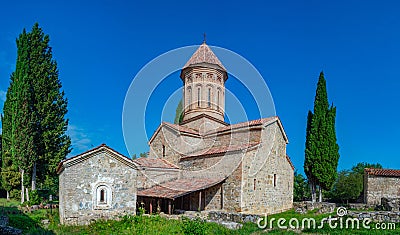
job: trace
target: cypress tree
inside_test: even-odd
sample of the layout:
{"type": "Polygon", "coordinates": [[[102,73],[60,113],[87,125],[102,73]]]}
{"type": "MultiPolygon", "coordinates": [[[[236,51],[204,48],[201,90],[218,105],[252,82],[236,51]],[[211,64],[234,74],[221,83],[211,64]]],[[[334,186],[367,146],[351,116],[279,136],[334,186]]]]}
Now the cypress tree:
{"type": "Polygon", "coordinates": [[[30,60],[34,61],[32,68],[32,76],[35,80],[34,85],[34,101],[33,112],[36,126],[35,137],[35,146],[36,158],[33,163],[32,180],[32,190],[36,189],[36,175],[38,180],[53,191],[58,191],[58,177],[56,171],[58,163],[65,158],[70,151],[71,142],[69,137],[65,134],[67,130],[68,120],[64,117],[67,113],[67,100],[64,93],[61,89],[62,85],[58,77],[59,73],[56,62],[52,57],[52,49],[49,45],[49,36],[44,33],[37,23],[33,27],[30,34],[32,51],[30,60]]]}
{"type": "Polygon", "coordinates": [[[337,143],[335,127],[336,109],[332,104],[329,108],[328,98],[326,88],[326,81],[323,72],[321,72],[318,81],[314,104],[314,112],[309,111],[307,119],[305,156],[304,169],[311,186],[312,200],[316,201],[316,187],[318,186],[320,195],[318,200],[322,202],[322,189],[326,190],[330,190],[337,177],[337,168],[339,157],[339,148],[337,143]]]}
{"type": "MultiPolygon", "coordinates": [[[[31,189],[35,191],[37,180],[53,191],[58,191],[58,178],[56,172],[57,165],[70,151],[71,140],[65,133],[69,122],[65,117],[67,110],[67,101],[64,93],[61,89],[61,83],[58,77],[57,63],[52,59],[52,51],[49,45],[49,36],[44,34],[37,22],[29,33],[24,30],[17,40],[17,57],[16,70],[11,76],[11,81],[4,106],[3,128],[3,153],[8,161],[2,165],[9,170],[8,176],[15,175],[9,172],[13,170],[18,169],[20,173],[21,193],[21,202],[24,202],[24,188],[31,184],[31,189]]],[[[10,189],[8,182],[3,182],[6,187],[10,189]]]]}
{"type": "Polygon", "coordinates": [[[180,123],[183,119],[183,108],[182,99],[181,99],[178,104],[176,110],[175,118],[174,120],[174,124],[180,124],[180,123]]]}

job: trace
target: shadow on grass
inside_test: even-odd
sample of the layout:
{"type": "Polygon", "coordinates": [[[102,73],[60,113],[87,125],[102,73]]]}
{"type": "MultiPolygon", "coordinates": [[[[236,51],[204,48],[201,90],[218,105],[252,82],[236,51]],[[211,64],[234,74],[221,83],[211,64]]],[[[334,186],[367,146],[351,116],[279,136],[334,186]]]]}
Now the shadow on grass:
{"type": "Polygon", "coordinates": [[[42,220],[48,220],[49,223],[55,220],[53,219],[57,217],[56,213],[51,213],[47,210],[40,210],[29,212],[24,213],[16,207],[8,206],[0,206],[0,215],[8,217],[8,226],[23,230],[23,234],[47,234],[51,235],[55,233],[50,230],[46,228],[42,224],[42,220]]]}

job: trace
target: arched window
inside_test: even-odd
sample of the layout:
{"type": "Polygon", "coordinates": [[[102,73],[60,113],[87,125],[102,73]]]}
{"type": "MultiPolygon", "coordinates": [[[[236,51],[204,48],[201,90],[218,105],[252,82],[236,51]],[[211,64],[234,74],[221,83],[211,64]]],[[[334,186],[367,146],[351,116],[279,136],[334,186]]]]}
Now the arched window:
{"type": "Polygon", "coordinates": [[[208,88],[208,107],[211,107],[211,88],[208,88]]]}
{"type": "Polygon", "coordinates": [[[219,110],[220,104],[220,92],[218,89],[217,94],[217,110],[219,110]]]}
{"type": "Polygon", "coordinates": [[[191,108],[192,98],[191,89],[190,87],[188,90],[188,105],[189,111],[191,108]]]}
{"type": "Polygon", "coordinates": [[[198,99],[197,104],[198,102],[198,107],[200,107],[201,97],[201,89],[202,88],[198,87],[198,99]]]}
{"type": "Polygon", "coordinates": [[[99,183],[95,188],[93,197],[93,201],[94,209],[107,209],[111,208],[112,202],[112,191],[110,186],[109,186],[105,183],[99,183]]]}

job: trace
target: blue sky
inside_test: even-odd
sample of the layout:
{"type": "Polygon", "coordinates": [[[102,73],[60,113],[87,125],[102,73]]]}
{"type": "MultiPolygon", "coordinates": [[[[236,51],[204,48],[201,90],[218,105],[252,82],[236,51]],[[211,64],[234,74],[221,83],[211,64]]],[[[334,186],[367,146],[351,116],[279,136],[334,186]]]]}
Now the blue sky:
{"type": "MultiPolygon", "coordinates": [[[[73,141],[74,155],[105,142],[127,156],[122,130],[122,111],[126,93],[134,77],[142,67],[159,55],[173,49],[201,43],[206,31],[208,44],[226,48],[239,54],[251,62],[263,76],[273,96],[277,114],[281,119],[290,140],[287,150],[296,168],[302,172],[304,153],[306,114],[312,108],[319,71],[323,70],[327,81],[329,100],[337,106],[337,133],[341,156],[338,169],[349,168],[358,162],[378,162],[387,168],[400,168],[398,146],[400,127],[400,112],[397,107],[400,96],[400,17],[399,13],[400,5],[397,1],[240,1],[128,1],[5,1],[0,6],[0,103],[4,101],[10,74],[15,69],[16,49],[15,40],[23,28],[30,29],[36,21],[50,37],[55,59],[58,63],[63,88],[69,101],[70,134],[73,141]]],[[[159,89],[159,95],[167,97],[182,84],[176,72],[168,78],[164,85],[171,89],[159,89]]],[[[137,154],[147,151],[146,140],[138,140],[137,146],[132,147],[137,154]]],[[[146,127],[149,131],[158,125],[161,117],[154,117],[146,127]]],[[[232,78],[227,85],[229,90],[241,92],[232,78]]],[[[162,118],[169,122],[174,118],[168,115],[162,118]]],[[[137,110],[141,114],[145,111],[137,110]]]]}

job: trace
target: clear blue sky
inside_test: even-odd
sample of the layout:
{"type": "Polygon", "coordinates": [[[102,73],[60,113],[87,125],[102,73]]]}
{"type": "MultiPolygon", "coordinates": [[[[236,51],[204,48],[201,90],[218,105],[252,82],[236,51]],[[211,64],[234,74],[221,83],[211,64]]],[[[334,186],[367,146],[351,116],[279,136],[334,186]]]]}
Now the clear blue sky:
{"type": "MultiPolygon", "coordinates": [[[[128,154],[124,142],[122,131],[122,111],[125,95],[133,78],[145,64],[160,54],[179,47],[202,43],[203,32],[207,33],[207,44],[223,47],[236,52],[247,59],[260,71],[269,87],[275,102],[277,115],[281,118],[290,141],[287,150],[296,168],[302,172],[304,154],[305,128],[307,111],[312,108],[318,74],[323,69],[327,80],[329,100],[337,106],[337,133],[341,156],[339,164],[340,169],[349,168],[358,162],[378,162],[387,168],[400,168],[400,155],[398,149],[400,126],[400,111],[397,106],[400,98],[400,5],[398,1],[229,1],[133,1],[65,1],[4,1],[0,8],[0,100],[2,105],[10,74],[15,69],[16,51],[15,40],[24,27],[28,29],[37,21],[51,39],[51,44],[60,72],[60,76],[69,104],[70,134],[72,138],[74,150],[72,154],[77,154],[104,142],[124,154],[128,154]]],[[[147,151],[145,139],[132,148],[136,148],[136,153],[147,151]]],[[[176,80],[168,80],[172,87],[181,86],[178,74],[173,75],[176,80]]],[[[146,128],[151,129],[159,123],[158,118],[146,128]]],[[[226,87],[235,90],[233,82],[226,87]]]]}

